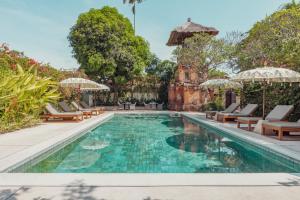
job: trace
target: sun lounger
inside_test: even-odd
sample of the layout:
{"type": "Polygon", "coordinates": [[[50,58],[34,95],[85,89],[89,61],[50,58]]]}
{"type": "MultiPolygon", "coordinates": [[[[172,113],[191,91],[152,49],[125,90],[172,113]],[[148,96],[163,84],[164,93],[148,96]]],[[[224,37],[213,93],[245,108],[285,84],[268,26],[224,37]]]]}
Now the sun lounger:
{"type": "Polygon", "coordinates": [[[93,109],[98,110],[98,114],[100,114],[104,112],[104,107],[91,107],[86,103],[83,101],[80,102],[80,103],[84,109],[93,109]]]}
{"type": "Polygon", "coordinates": [[[223,122],[224,123],[228,121],[229,120],[235,120],[239,117],[248,117],[252,116],[255,111],[257,110],[258,106],[257,104],[248,104],[247,106],[243,108],[240,112],[234,113],[218,113],[217,119],[223,122]]]}
{"type": "Polygon", "coordinates": [[[236,103],[232,103],[230,106],[223,111],[219,112],[220,111],[207,111],[205,112],[206,116],[206,118],[212,119],[213,117],[214,116],[218,113],[231,113],[235,111],[239,106],[240,105],[236,103]]]}
{"type": "Polygon", "coordinates": [[[62,113],[57,110],[52,104],[48,103],[45,108],[45,109],[47,112],[47,114],[45,114],[41,117],[44,118],[47,122],[50,119],[58,119],[69,120],[82,121],[83,119],[83,113],[81,112],[66,112],[62,113]]]}
{"type": "Polygon", "coordinates": [[[71,102],[72,106],[73,106],[78,110],[83,112],[83,113],[87,112],[85,113],[90,113],[91,115],[92,117],[92,115],[96,115],[100,114],[97,109],[92,109],[94,108],[90,109],[86,109],[84,108],[80,105],[74,101],[71,102]]]}
{"type": "MultiPolygon", "coordinates": [[[[277,105],[266,117],[265,119],[268,121],[282,121],[287,118],[292,111],[293,111],[294,107],[293,105],[277,105]]],[[[263,119],[260,117],[238,117],[237,122],[237,127],[240,128],[240,125],[243,124],[247,124],[248,130],[249,132],[251,129],[252,124],[257,124],[258,121],[263,119]]]]}
{"type": "MultiPolygon", "coordinates": [[[[74,112],[74,110],[64,101],[62,101],[58,103],[62,110],[66,112],[74,112]]],[[[92,112],[90,111],[80,111],[83,113],[84,117],[89,118],[91,118],[92,114],[92,112]]]]}
{"type": "Polygon", "coordinates": [[[300,120],[297,122],[267,122],[267,121],[262,123],[262,134],[265,135],[266,135],[266,130],[268,129],[279,132],[278,133],[278,139],[281,140],[283,139],[283,133],[286,132],[300,132],[300,120]]]}

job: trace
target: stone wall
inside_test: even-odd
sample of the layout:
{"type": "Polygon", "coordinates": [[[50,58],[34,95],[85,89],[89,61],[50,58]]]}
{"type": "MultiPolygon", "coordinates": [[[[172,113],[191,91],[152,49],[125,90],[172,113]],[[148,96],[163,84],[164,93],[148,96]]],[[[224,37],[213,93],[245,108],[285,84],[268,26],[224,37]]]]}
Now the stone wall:
{"type": "Polygon", "coordinates": [[[207,79],[207,75],[205,74],[201,77],[199,77],[199,73],[191,66],[185,67],[187,66],[178,66],[176,74],[175,83],[170,85],[168,93],[169,97],[169,109],[177,111],[199,111],[201,107],[205,104],[210,97],[206,90],[201,89],[199,85],[207,79]]]}

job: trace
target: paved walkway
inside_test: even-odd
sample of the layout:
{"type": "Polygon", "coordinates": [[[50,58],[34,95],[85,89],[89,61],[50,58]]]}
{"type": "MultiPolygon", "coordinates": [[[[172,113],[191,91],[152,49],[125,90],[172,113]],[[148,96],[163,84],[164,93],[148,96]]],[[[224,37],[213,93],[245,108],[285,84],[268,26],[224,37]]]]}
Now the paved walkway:
{"type": "Polygon", "coordinates": [[[3,188],[0,192],[0,199],[3,200],[76,200],[299,200],[300,192],[299,187],[278,187],[274,188],[266,187],[209,187],[196,187],[192,186],[184,187],[177,187],[35,187],[13,188],[3,188]]]}
{"type": "Polygon", "coordinates": [[[241,200],[264,200],[268,199],[277,200],[298,200],[300,195],[300,177],[288,174],[0,174],[0,199],[68,199],[91,200],[175,200],[230,200],[234,199],[241,200]]]}

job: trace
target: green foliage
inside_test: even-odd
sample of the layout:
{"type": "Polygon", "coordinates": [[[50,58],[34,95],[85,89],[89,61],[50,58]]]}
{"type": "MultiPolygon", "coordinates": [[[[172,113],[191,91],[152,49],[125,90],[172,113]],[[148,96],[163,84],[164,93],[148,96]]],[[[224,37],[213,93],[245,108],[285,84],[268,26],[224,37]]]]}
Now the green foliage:
{"type": "MultiPolygon", "coordinates": [[[[300,89],[299,84],[295,83],[291,84],[287,83],[272,83],[272,85],[267,85],[266,92],[266,113],[268,113],[277,105],[294,105],[295,109],[294,113],[290,115],[290,121],[297,121],[300,117],[300,89]]],[[[258,83],[253,84],[249,84],[245,85],[241,94],[241,103],[244,105],[251,103],[260,104],[257,112],[258,117],[262,115],[262,99],[263,95],[262,86],[258,83]]]]}
{"type": "Polygon", "coordinates": [[[224,110],[223,101],[222,97],[217,97],[214,99],[215,100],[205,105],[201,108],[201,111],[220,111],[224,110]]]}
{"type": "Polygon", "coordinates": [[[150,56],[149,45],[142,37],[134,35],[133,28],[129,20],[119,13],[116,8],[104,7],[101,9],[92,9],[88,12],[80,15],[75,25],[73,26],[69,35],[69,39],[70,43],[73,48],[74,57],[76,58],[87,75],[93,79],[100,82],[110,82],[114,93],[117,94],[122,86],[135,77],[141,75],[145,67],[149,64],[150,56]]]}
{"type": "Polygon", "coordinates": [[[293,4],[293,6],[289,6],[285,9],[280,10],[267,17],[263,20],[256,23],[242,42],[238,46],[236,50],[237,64],[239,70],[246,70],[265,65],[282,67],[286,67],[300,71],[300,4],[293,4]]]}
{"type": "Polygon", "coordinates": [[[227,58],[226,49],[226,42],[222,39],[218,39],[215,37],[205,33],[201,34],[197,34],[190,38],[186,39],[183,46],[176,49],[173,53],[176,57],[180,65],[184,65],[186,66],[193,65],[198,71],[201,74],[207,75],[209,68],[215,68],[226,62],[227,58]]]}
{"type": "Polygon", "coordinates": [[[135,17],[136,13],[136,5],[137,3],[141,3],[145,0],[123,0],[123,3],[126,4],[126,3],[133,4],[132,11],[135,17]]]}
{"type": "Polygon", "coordinates": [[[47,64],[40,63],[36,61],[33,59],[27,57],[22,53],[14,50],[10,50],[6,44],[2,44],[0,47],[0,78],[4,77],[8,74],[15,74],[17,71],[17,65],[18,65],[22,66],[24,70],[28,70],[30,68],[34,65],[37,70],[37,72],[38,76],[43,77],[50,77],[54,80],[61,80],[65,77],[63,73],[47,64]]]}
{"type": "Polygon", "coordinates": [[[42,111],[47,102],[52,102],[59,98],[57,91],[57,84],[48,78],[41,78],[37,76],[37,70],[34,65],[26,71],[17,63],[17,73],[9,76],[3,77],[0,81],[0,133],[13,130],[18,129],[22,127],[31,126],[39,121],[39,115],[42,111]]]}
{"type": "Polygon", "coordinates": [[[226,78],[228,78],[228,74],[226,72],[215,69],[209,69],[208,74],[208,78],[211,79],[226,78]]]}
{"type": "MultiPolygon", "coordinates": [[[[232,58],[232,65],[237,71],[242,71],[264,66],[264,65],[289,68],[300,72],[300,4],[293,2],[292,3],[286,4],[279,10],[254,25],[252,29],[245,35],[235,34],[235,40],[239,42],[239,37],[243,37],[240,42],[231,45],[235,46],[232,58]]],[[[287,84],[274,83],[268,86],[266,92],[266,113],[270,112],[277,104],[286,104],[295,105],[295,111],[290,120],[295,120],[300,117],[300,96],[298,95],[300,91],[298,84],[292,84],[291,86],[287,84]]],[[[241,94],[241,98],[242,104],[253,103],[257,103],[260,105],[258,110],[257,115],[262,115],[262,86],[259,84],[247,84],[244,88],[241,94]]]]}
{"type": "Polygon", "coordinates": [[[155,77],[155,80],[158,80],[160,86],[158,90],[159,98],[160,101],[165,103],[166,105],[168,101],[168,87],[170,83],[174,78],[177,65],[177,64],[171,61],[167,60],[161,61],[155,57],[154,58],[152,64],[147,69],[146,67],[146,72],[151,76],[155,77]]]}
{"type": "Polygon", "coordinates": [[[287,3],[282,6],[282,9],[287,9],[296,8],[296,7],[300,6],[300,2],[298,3],[295,1],[297,0],[293,0],[289,3],[287,3]]]}

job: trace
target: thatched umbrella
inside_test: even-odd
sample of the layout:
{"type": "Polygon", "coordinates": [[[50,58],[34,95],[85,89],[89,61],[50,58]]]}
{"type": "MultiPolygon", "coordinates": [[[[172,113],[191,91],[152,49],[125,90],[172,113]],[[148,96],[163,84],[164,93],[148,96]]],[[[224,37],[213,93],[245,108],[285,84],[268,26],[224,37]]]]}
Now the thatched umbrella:
{"type": "Polygon", "coordinates": [[[216,35],[220,32],[218,30],[212,27],[206,27],[202,25],[198,24],[192,22],[190,18],[188,18],[188,21],[183,25],[177,28],[171,32],[171,35],[167,44],[169,46],[174,46],[181,45],[183,44],[185,39],[191,37],[195,34],[200,33],[206,33],[212,35],[216,35]]]}

